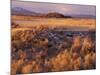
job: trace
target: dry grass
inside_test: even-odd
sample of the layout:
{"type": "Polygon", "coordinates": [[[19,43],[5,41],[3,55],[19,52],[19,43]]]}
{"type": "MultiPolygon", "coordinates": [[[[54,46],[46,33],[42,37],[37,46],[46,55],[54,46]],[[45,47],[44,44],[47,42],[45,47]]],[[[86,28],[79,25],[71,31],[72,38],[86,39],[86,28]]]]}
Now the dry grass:
{"type": "Polygon", "coordinates": [[[69,18],[71,19],[67,18],[69,19],[63,18],[34,18],[31,20],[19,20],[19,18],[16,22],[16,19],[13,19],[13,22],[18,23],[20,27],[27,27],[25,28],[30,27],[31,28],[35,26],[42,25],[52,28],[57,27],[62,27],[67,28],[65,27],[72,28],[82,28],[95,29],[96,24],[96,20],[94,19],[79,19],[69,18]]]}
{"type": "MultiPolygon", "coordinates": [[[[95,69],[96,67],[96,59],[95,42],[95,37],[93,41],[92,37],[93,38],[88,32],[88,34],[83,36],[78,35],[72,36],[74,37],[65,36],[66,31],[64,34],[59,34],[61,33],[56,32],[56,35],[61,35],[56,37],[60,38],[60,36],[62,36],[61,39],[56,42],[56,39],[54,39],[48,36],[47,34],[53,30],[46,26],[41,25],[34,28],[20,28],[22,27],[16,28],[12,28],[12,51],[11,49],[12,55],[11,74],[14,75],[22,73],[26,73],[24,74],[31,73],[48,72],[61,71],[65,71],[80,70],[95,69]],[[44,32],[47,31],[49,32],[44,32]]],[[[77,21],[73,22],[73,23],[77,24],[77,21]]],[[[51,21],[50,20],[51,24],[53,23],[52,19],[51,21]]],[[[83,19],[80,23],[82,22],[85,23],[83,19]]],[[[71,20],[69,20],[70,25],[71,24],[71,20]]],[[[64,23],[62,19],[61,22],[62,23],[64,23]]],[[[95,35],[95,33],[91,34],[94,35],[95,35]]],[[[53,37],[55,37],[54,35],[53,37]]]]}

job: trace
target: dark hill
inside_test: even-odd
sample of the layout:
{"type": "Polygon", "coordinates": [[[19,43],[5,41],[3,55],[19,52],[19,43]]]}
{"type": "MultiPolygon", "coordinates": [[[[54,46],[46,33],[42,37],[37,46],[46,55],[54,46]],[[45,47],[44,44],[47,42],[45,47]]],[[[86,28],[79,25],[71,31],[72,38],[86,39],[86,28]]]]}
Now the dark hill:
{"type": "Polygon", "coordinates": [[[46,17],[50,17],[53,18],[51,17],[60,18],[71,18],[71,16],[64,16],[63,14],[55,12],[51,13],[46,14],[45,18],[46,17]]]}

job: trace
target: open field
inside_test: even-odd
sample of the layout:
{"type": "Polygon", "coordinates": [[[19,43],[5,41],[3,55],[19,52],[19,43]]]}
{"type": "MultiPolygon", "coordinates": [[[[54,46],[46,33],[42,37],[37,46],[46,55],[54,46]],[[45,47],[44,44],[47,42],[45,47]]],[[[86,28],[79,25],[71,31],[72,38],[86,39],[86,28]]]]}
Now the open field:
{"type": "Polygon", "coordinates": [[[51,28],[56,27],[62,27],[66,28],[67,27],[71,27],[72,29],[72,26],[75,30],[75,27],[79,27],[82,28],[80,27],[87,29],[87,28],[91,29],[95,29],[96,22],[95,19],[84,19],[80,18],[82,19],[78,18],[68,18],[70,19],[66,18],[34,18],[30,20],[23,20],[25,19],[21,20],[15,20],[14,18],[13,22],[19,24],[20,27],[32,27],[40,25],[44,25],[45,27],[45,25],[51,28]]]}
{"type": "Polygon", "coordinates": [[[40,19],[24,20],[13,20],[11,34],[12,32],[11,38],[12,36],[11,43],[12,47],[11,54],[11,69],[12,75],[21,74],[33,73],[48,72],[68,71],[81,70],[86,70],[95,69],[96,67],[96,50],[95,45],[96,47],[95,34],[95,28],[96,24],[95,19],[70,19],[72,18],[68,19],[60,18],[59,19],[55,18],[48,19],[44,18],[43,19],[39,18],[40,19]]]}

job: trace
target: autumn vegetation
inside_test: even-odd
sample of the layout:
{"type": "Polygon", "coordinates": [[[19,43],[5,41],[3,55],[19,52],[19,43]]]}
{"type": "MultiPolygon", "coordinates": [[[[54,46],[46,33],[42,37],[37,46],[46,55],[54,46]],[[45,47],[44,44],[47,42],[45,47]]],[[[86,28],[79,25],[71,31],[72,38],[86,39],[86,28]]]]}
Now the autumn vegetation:
{"type": "MultiPolygon", "coordinates": [[[[76,31],[55,31],[55,28],[51,29],[46,26],[41,25],[37,26],[34,28],[29,28],[18,30],[19,27],[20,29],[20,26],[18,24],[12,23],[12,35],[10,36],[12,37],[11,42],[11,73],[12,75],[21,74],[35,73],[46,72],[50,72],[67,71],[84,70],[88,70],[97,68],[96,67],[96,51],[95,47],[96,43],[95,38],[95,31],[76,31]],[[15,31],[13,31],[14,29],[18,29],[15,31]]],[[[58,29],[60,29],[59,27],[58,29]]]]}

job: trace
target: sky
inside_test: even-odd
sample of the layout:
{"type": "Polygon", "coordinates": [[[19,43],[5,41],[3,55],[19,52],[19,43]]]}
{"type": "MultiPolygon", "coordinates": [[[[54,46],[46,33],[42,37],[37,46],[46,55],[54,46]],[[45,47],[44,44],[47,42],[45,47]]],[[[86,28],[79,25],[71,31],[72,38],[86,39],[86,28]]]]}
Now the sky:
{"type": "Polygon", "coordinates": [[[20,7],[26,9],[30,11],[41,13],[45,13],[56,12],[61,13],[65,15],[69,14],[70,15],[91,15],[95,16],[96,12],[95,9],[96,11],[96,6],[92,5],[83,5],[69,4],[64,4],[52,3],[38,2],[23,1],[12,1],[12,8],[15,7],[20,7]]]}

